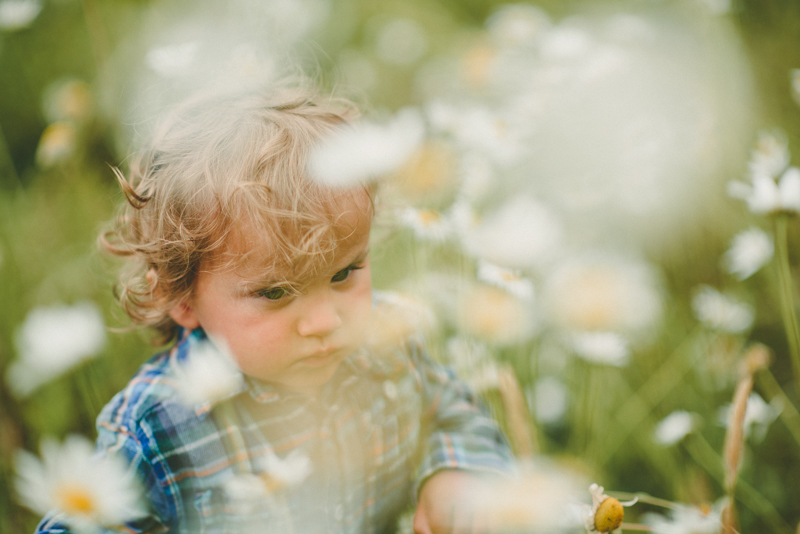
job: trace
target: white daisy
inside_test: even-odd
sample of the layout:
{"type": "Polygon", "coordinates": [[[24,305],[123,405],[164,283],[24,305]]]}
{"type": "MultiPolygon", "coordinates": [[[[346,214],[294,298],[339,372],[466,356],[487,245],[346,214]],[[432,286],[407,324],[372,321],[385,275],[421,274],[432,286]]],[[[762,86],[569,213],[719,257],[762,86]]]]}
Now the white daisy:
{"type": "Polygon", "coordinates": [[[51,440],[45,440],[41,447],[42,461],[26,451],[18,451],[14,461],[17,473],[16,488],[22,503],[39,514],[44,514],[54,509],[63,515],[63,520],[75,531],[81,533],[99,533],[101,527],[111,527],[142,516],[145,512],[138,483],[131,475],[123,461],[113,455],[99,458],[93,454],[93,444],[81,436],[71,435],[61,445],[51,440]]]}
{"type": "Polygon", "coordinates": [[[264,465],[264,472],[267,477],[281,486],[293,486],[299,484],[309,476],[312,471],[311,459],[298,450],[292,450],[285,458],[281,459],[272,451],[268,452],[263,459],[264,465]]]}
{"type": "Polygon", "coordinates": [[[767,175],[757,175],[752,177],[750,185],[735,181],[728,184],[728,192],[731,197],[738,198],[745,201],[752,213],[761,215],[782,212],[796,213],[800,212],[800,170],[796,167],[789,167],[777,181],[767,175]]]}
{"type": "Polygon", "coordinates": [[[401,211],[399,218],[403,224],[413,230],[416,236],[420,239],[428,241],[444,241],[452,234],[452,226],[447,218],[441,213],[432,209],[417,209],[412,207],[408,207],[401,211]]]}
{"type": "MultiPolygon", "coordinates": [[[[757,393],[753,392],[748,398],[746,408],[743,424],[744,434],[746,437],[752,435],[755,440],[759,441],[763,440],[770,425],[778,416],[781,410],[767,402],[757,393]]],[[[730,420],[731,410],[731,404],[721,407],[718,415],[720,424],[724,426],[728,426],[730,420]]]]}
{"type": "Polygon", "coordinates": [[[658,443],[665,446],[669,446],[677,443],[694,430],[696,426],[696,416],[688,412],[679,410],[671,413],[658,423],[654,430],[654,440],[658,443]]]}
{"type": "Polygon", "coordinates": [[[503,46],[511,46],[530,45],[552,26],[550,19],[546,12],[539,7],[524,3],[504,4],[486,20],[486,27],[494,41],[503,46]]]}
{"type": "Polygon", "coordinates": [[[181,362],[173,359],[172,366],[176,380],[175,387],[183,402],[188,406],[193,407],[199,404],[215,402],[229,397],[241,391],[244,386],[244,378],[223,341],[206,339],[199,341],[190,338],[189,353],[185,361],[181,362]]]}
{"type": "Polygon", "coordinates": [[[644,262],[605,253],[589,253],[567,259],[558,265],[548,276],[544,288],[544,300],[555,325],[569,332],[602,332],[637,333],[649,331],[661,318],[662,300],[660,284],[654,267],[644,262]]]}
{"type": "Polygon", "coordinates": [[[781,130],[758,131],[756,145],[751,152],[748,166],[752,177],[759,176],[764,176],[774,178],[778,177],[789,165],[790,155],[788,148],[788,143],[785,135],[781,130]]]}
{"type": "Polygon", "coordinates": [[[384,124],[365,121],[340,129],[320,142],[311,153],[309,157],[309,169],[311,177],[331,187],[346,187],[370,181],[398,170],[412,156],[423,141],[425,130],[421,115],[416,109],[406,108],[398,112],[392,120],[384,124]]]}
{"type": "Polygon", "coordinates": [[[10,390],[19,396],[26,396],[43,384],[66,372],[83,361],[96,356],[104,348],[106,341],[105,325],[100,311],[94,303],[85,301],[72,305],[58,305],[36,308],[30,312],[16,333],[16,345],[19,357],[9,368],[5,377],[10,390]]]}
{"type": "Polygon", "coordinates": [[[481,259],[478,263],[477,278],[481,281],[494,285],[511,293],[521,299],[526,300],[533,298],[534,292],[533,285],[531,280],[520,275],[518,271],[504,268],[482,260],[481,259]]]}
{"type": "Polygon", "coordinates": [[[654,534],[718,534],[722,527],[721,514],[726,501],[722,499],[714,507],[706,506],[702,507],[682,505],[672,510],[670,519],[654,513],[648,513],[644,515],[643,522],[652,528],[654,534]]]}
{"type": "Polygon", "coordinates": [[[526,196],[519,196],[509,201],[496,210],[486,215],[478,225],[463,235],[463,243],[468,252],[475,256],[508,268],[519,269],[542,266],[548,263],[560,248],[563,233],[561,225],[557,218],[546,206],[526,196]]]}
{"type": "Polygon", "coordinates": [[[458,326],[461,331],[484,341],[500,345],[506,345],[524,341],[530,339],[537,331],[539,326],[535,316],[530,302],[522,300],[507,291],[491,286],[483,284],[477,284],[469,289],[461,296],[458,308],[458,326]]]}
{"type": "Polygon", "coordinates": [[[73,123],[66,121],[57,121],[48,125],[43,132],[40,138],[36,153],[36,160],[39,165],[46,168],[53,166],[68,160],[74,152],[77,145],[78,137],[77,129],[73,123]]]}
{"type": "Polygon", "coordinates": [[[774,253],[774,246],[772,238],[765,232],[758,228],[754,227],[737,234],[733,239],[730,248],[724,255],[723,262],[728,272],[743,280],[749,277],[770,261],[774,253]]]}
{"type": "Polygon", "coordinates": [[[571,345],[576,355],[589,362],[599,364],[623,367],[629,362],[630,352],[628,341],[620,335],[614,332],[576,332],[571,335],[571,345]]]}
{"type": "Polygon", "coordinates": [[[562,421],[567,411],[569,404],[569,392],[565,385],[558,378],[548,376],[538,379],[530,393],[532,396],[531,403],[537,421],[546,424],[554,424],[562,421]]]}
{"type": "Polygon", "coordinates": [[[701,286],[692,300],[692,305],[695,315],[699,321],[712,329],[730,333],[740,333],[750,328],[754,320],[754,313],[751,306],[723,294],[709,286],[701,286]]]}
{"type": "Polygon", "coordinates": [[[193,64],[197,55],[199,44],[196,40],[182,43],[161,46],[150,49],[147,54],[145,59],[147,66],[161,76],[167,78],[177,77],[187,73],[193,64]]]}

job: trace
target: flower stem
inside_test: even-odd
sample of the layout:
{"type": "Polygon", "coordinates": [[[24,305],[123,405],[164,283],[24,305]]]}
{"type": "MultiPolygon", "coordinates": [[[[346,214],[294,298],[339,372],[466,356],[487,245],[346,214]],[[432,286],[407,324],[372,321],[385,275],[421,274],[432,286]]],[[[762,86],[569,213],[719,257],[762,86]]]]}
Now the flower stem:
{"type": "Polygon", "coordinates": [[[800,328],[798,328],[797,316],[794,303],[794,291],[789,258],[787,237],[788,215],[780,214],[775,217],[775,244],[779,285],[779,297],[782,317],[787,337],[795,378],[800,388],[800,328]]]}

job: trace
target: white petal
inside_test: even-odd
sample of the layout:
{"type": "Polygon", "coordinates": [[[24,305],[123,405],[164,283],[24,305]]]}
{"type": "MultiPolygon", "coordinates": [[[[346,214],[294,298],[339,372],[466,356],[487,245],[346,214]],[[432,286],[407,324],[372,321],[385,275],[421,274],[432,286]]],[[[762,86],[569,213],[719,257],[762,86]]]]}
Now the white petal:
{"type": "Polygon", "coordinates": [[[779,189],[775,181],[771,178],[764,176],[759,176],[753,178],[753,187],[752,194],[747,199],[749,209],[756,214],[765,214],[774,212],[781,208],[781,201],[779,189]]]}
{"type": "Polygon", "coordinates": [[[782,209],[796,212],[800,212],[800,170],[796,167],[790,167],[783,175],[780,180],[778,185],[780,197],[780,203],[782,209]]]}

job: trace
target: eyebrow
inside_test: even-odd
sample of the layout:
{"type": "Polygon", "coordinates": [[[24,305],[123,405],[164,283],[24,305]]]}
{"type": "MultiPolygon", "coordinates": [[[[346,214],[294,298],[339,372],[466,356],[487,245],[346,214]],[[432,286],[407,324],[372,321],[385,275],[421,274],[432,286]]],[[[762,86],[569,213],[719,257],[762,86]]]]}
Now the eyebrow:
{"type": "MultiPolygon", "coordinates": [[[[248,293],[258,289],[282,286],[303,287],[302,283],[285,278],[270,278],[271,272],[263,277],[246,278],[237,284],[241,291],[248,293]]],[[[370,248],[367,244],[362,250],[358,251],[355,256],[350,259],[343,267],[336,268],[335,273],[355,264],[365,261],[370,252],[370,248]]]]}

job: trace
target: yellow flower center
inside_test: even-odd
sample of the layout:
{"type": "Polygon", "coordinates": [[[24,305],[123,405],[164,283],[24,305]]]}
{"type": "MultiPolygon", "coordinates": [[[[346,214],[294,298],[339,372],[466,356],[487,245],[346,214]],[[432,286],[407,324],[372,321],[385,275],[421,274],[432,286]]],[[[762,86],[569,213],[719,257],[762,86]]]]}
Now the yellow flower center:
{"type": "Polygon", "coordinates": [[[594,522],[596,530],[604,533],[616,530],[622,523],[624,516],[624,512],[622,504],[616,499],[612,497],[607,497],[599,506],[595,514],[594,522]]]}
{"type": "Polygon", "coordinates": [[[441,220],[441,216],[438,212],[431,210],[420,210],[418,213],[420,219],[423,225],[430,226],[437,223],[441,220]]]}
{"type": "Polygon", "coordinates": [[[59,488],[57,495],[57,503],[59,508],[68,514],[75,515],[89,515],[96,511],[97,506],[93,495],[84,487],[73,485],[59,488]]]}

